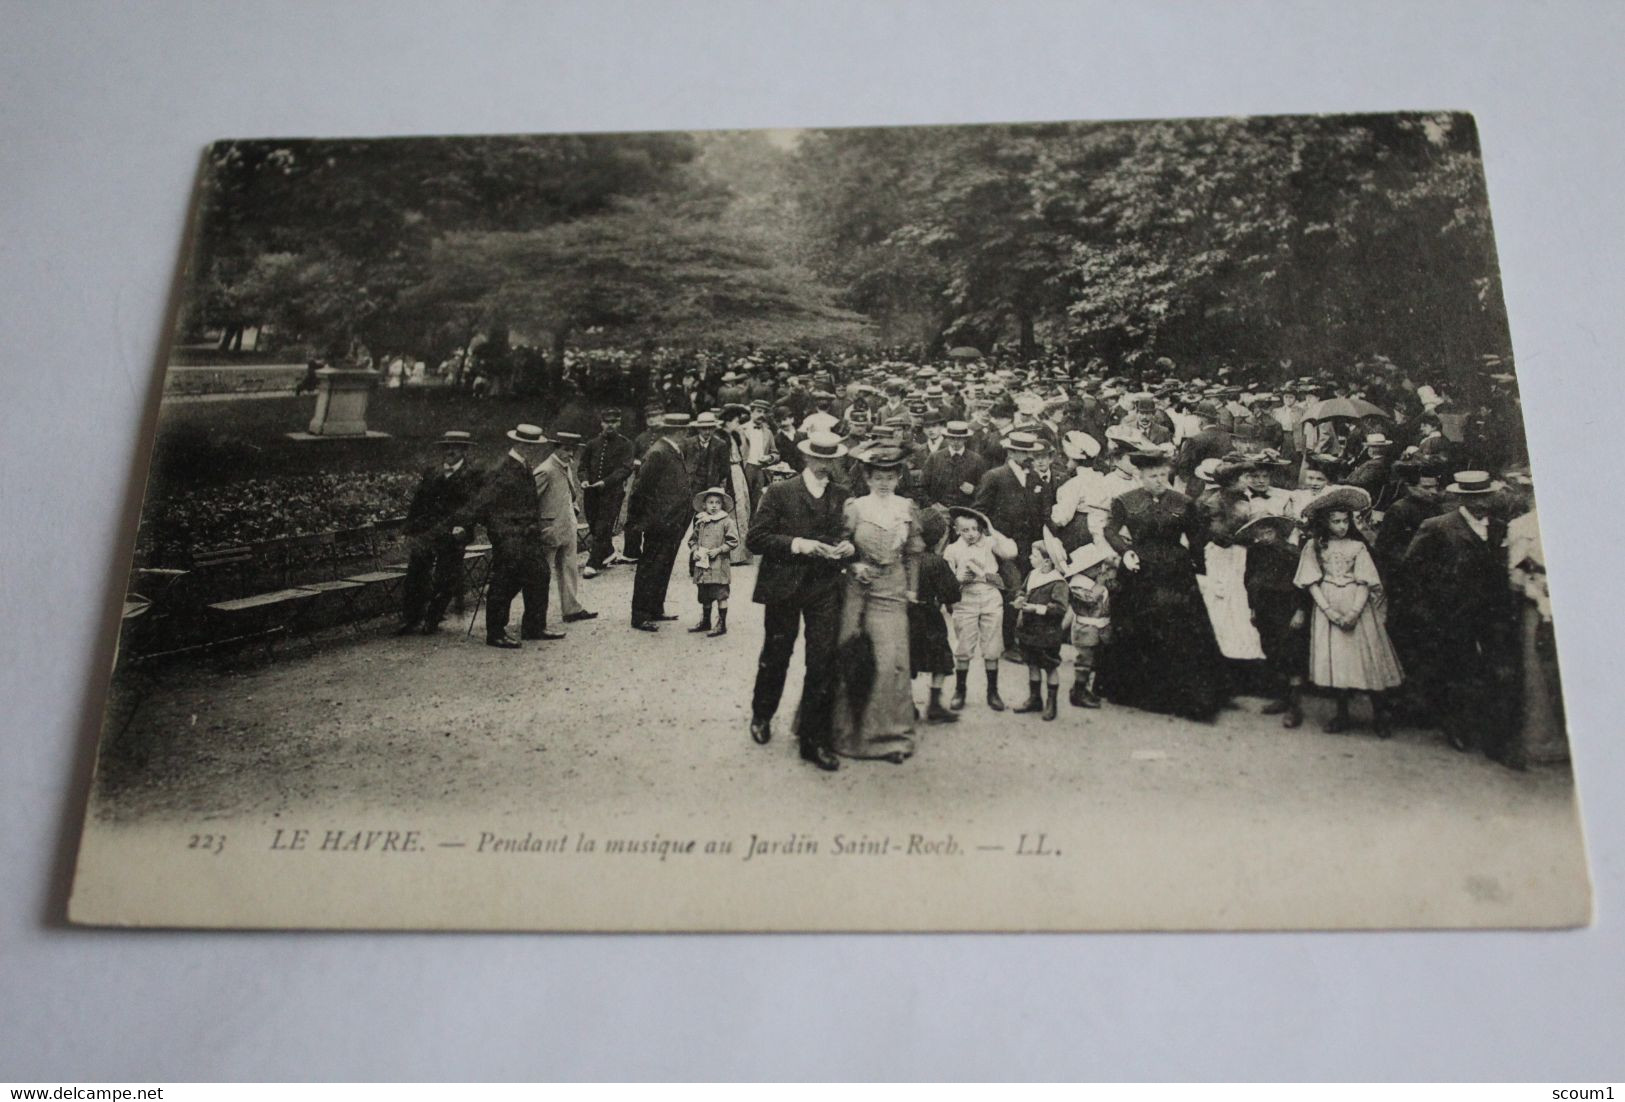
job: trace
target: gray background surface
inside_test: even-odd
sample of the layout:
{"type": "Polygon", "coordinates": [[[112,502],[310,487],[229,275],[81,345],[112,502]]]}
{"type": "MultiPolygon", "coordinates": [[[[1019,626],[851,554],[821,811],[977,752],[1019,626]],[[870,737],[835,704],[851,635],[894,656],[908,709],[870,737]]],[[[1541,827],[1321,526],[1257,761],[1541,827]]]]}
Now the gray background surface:
{"type": "Polygon", "coordinates": [[[1625,51],[1625,5],[1468,3],[1120,4],[1011,3],[93,4],[0,2],[0,624],[0,1080],[679,1077],[1420,1078],[1595,1080],[1621,1075],[1625,971],[1620,640],[1622,290],[1618,252],[1625,237],[1619,59],[1625,51]],[[219,137],[654,129],[1137,117],[1403,109],[1472,109],[1479,122],[1546,535],[1599,918],[1577,933],[1008,937],[575,937],[136,933],[68,930],[60,922],[140,474],[132,470],[148,418],[190,187],[202,145],[219,137]]]}

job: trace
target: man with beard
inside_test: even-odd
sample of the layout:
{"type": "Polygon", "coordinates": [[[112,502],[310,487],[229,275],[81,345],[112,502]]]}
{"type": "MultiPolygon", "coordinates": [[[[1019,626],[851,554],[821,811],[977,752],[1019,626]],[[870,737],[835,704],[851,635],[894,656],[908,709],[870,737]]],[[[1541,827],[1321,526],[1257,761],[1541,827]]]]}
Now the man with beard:
{"type": "Polygon", "coordinates": [[[845,446],[834,433],[812,433],[798,445],[805,464],[800,474],[767,487],[746,538],[746,548],[761,559],[752,600],[764,606],[764,636],[752,698],[751,737],[760,746],[771,741],[771,723],[779,705],[797,634],[804,630],[805,672],[798,730],[801,757],[820,769],[832,772],[840,767],[831,745],[836,646],[841,608],[843,563],[856,552],[844,534],[844,509],[849,492],[830,477],[830,465],[847,454],[845,446]]]}
{"type": "Polygon", "coordinates": [[[464,550],[467,542],[467,530],[454,525],[456,514],[468,503],[476,481],[466,459],[473,438],[465,431],[447,431],[440,440],[442,464],[425,470],[409,507],[403,531],[410,550],[406,576],[403,582],[402,622],[396,633],[403,635],[417,630],[427,635],[437,631],[448,607],[462,583],[464,550]]]}

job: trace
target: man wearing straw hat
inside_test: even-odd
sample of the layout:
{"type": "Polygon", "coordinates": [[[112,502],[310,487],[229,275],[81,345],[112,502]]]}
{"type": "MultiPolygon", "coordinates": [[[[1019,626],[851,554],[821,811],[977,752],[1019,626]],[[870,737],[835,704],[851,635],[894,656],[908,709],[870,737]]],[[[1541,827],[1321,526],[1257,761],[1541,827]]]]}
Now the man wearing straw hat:
{"type": "Polygon", "coordinates": [[[582,434],[565,430],[555,430],[552,438],[556,449],[533,471],[540,513],[542,546],[552,575],[557,584],[563,621],[568,623],[597,618],[597,613],[586,610],[578,599],[580,576],[578,545],[579,513],[582,491],[576,469],[576,457],[584,441],[582,434]]]}
{"type": "Polygon", "coordinates": [[[532,472],[540,446],[549,442],[537,425],[521,424],[506,434],[513,446],[487,474],[478,494],[458,516],[457,527],[467,530],[477,523],[484,526],[492,546],[490,580],[487,588],[486,644],[505,649],[518,649],[521,644],[506,633],[513,596],[523,595],[524,609],[521,622],[521,638],[529,640],[561,640],[564,634],[546,629],[550,579],[550,570],[541,542],[540,512],[532,472]]]}
{"type": "Polygon", "coordinates": [[[1515,611],[1505,559],[1506,525],[1491,513],[1503,485],[1484,471],[1460,471],[1445,491],[1453,508],[1422,523],[1405,554],[1402,567],[1417,637],[1416,653],[1425,657],[1425,668],[1418,670],[1451,747],[1465,753],[1479,748],[1488,756],[1518,769],[1523,765],[1509,753],[1510,672],[1515,611]]]}
{"type": "Polygon", "coordinates": [[[805,462],[801,473],[766,488],[745,540],[748,550],[761,557],[752,600],[764,606],[764,636],[752,698],[751,738],[759,745],[771,740],[771,722],[779,706],[797,634],[804,630],[805,675],[798,730],[801,757],[824,771],[840,768],[831,744],[835,657],[841,612],[843,563],[857,552],[844,533],[844,507],[850,492],[831,477],[831,465],[848,453],[840,438],[829,432],[814,432],[797,445],[805,462]]]}

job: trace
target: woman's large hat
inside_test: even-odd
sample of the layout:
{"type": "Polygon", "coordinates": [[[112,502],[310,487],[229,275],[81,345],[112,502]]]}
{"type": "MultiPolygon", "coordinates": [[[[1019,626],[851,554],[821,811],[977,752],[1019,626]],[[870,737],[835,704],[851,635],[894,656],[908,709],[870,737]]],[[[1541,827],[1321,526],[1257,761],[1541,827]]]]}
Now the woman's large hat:
{"type": "Polygon", "coordinates": [[[1344,485],[1333,485],[1324,490],[1301,508],[1300,513],[1306,521],[1315,514],[1328,510],[1346,510],[1357,513],[1369,509],[1372,502],[1368,492],[1359,487],[1344,485]]]}
{"type": "Polygon", "coordinates": [[[990,519],[982,512],[969,506],[951,506],[949,512],[950,518],[966,517],[972,519],[980,526],[984,533],[990,533],[994,530],[990,519]]]}
{"type": "Polygon", "coordinates": [[[1297,525],[1293,518],[1278,514],[1266,514],[1252,518],[1235,532],[1235,540],[1240,543],[1250,543],[1257,539],[1259,533],[1267,529],[1275,531],[1279,539],[1284,540],[1293,532],[1297,525]]]}
{"type": "Polygon", "coordinates": [[[1091,542],[1074,548],[1064,565],[1062,571],[1065,576],[1070,577],[1087,570],[1101,563],[1110,561],[1116,558],[1115,552],[1107,544],[1091,542]]]}
{"type": "Polygon", "coordinates": [[[1131,452],[1128,456],[1131,464],[1137,468],[1148,468],[1162,466],[1171,466],[1173,462],[1173,457],[1171,449],[1160,447],[1152,447],[1131,452]]]}
{"type": "Polygon", "coordinates": [[[1049,557],[1054,568],[1058,571],[1063,571],[1068,561],[1068,555],[1064,545],[1051,529],[1045,525],[1040,541],[1049,557]]]}
{"type": "Polygon", "coordinates": [[[535,425],[522,423],[506,433],[507,437],[517,443],[524,444],[540,444],[549,442],[542,429],[535,425]]]}
{"type": "Polygon", "coordinates": [[[895,470],[904,467],[908,460],[908,452],[899,445],[888,441],[880,441],[860,447],[853,455],[868,468],[880,470],[895,470]]]}
{"type": "Polygon", "coordinates": [[[1101,443],[1090,434],[1079,430],[1066,432],[1061,440],[1061,447],[1064,454],[1073,461],[1079,461],[1096,458],[1101,450],[1101,443]]]}
{"type": "Polygon", "coordinates": [[[838,459],[847,455],[848,451],[840,436],[827,432],[812,432],[804,439],[796,443],[797,449],[806,457],[818,459],[838,459]]]}
{"type": "Polygon", "coordinates": [[[1447,488],[1447,492],[1458,495],[1475,495],[1495,493],[1503,488],[1504,484],[1494,479],[1488,472],[1473,470],[1456,472],[1453,481],[1447,488]]]}
{"type": "Polygon", "coordinates": [[[1128,425],[1115,424],[1107,427],[1104,431],[1106,441],[1120,449],[1132,450],[1137,447],[1138,439],[1128,425]]]}
{"type": "Polygon", "coordinates": [[[712,487],[695,494],[692,500],[693,509],[697,513],[703,512],[706,498],[715,495],[722,497],[724,513],[731,513],[734,508],[734,500],[728,492],[719,487],[712,487]]]}

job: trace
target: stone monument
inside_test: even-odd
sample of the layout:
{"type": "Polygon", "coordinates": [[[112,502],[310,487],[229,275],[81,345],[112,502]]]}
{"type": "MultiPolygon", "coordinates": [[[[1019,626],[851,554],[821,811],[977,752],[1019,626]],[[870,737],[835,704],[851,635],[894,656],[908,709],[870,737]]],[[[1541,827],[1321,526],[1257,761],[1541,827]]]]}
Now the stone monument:
{"type": "Polygon", "coordinates": [[[287,434],[297,440],[345,438],[384,438],[389,434],[369,430],[365,419],[371,392],[379,384],[379,373],[366,367],[328,367],[322,368],[315,373],[318,384],[316,407],[307,432],[296,432],[287,434]]]}

